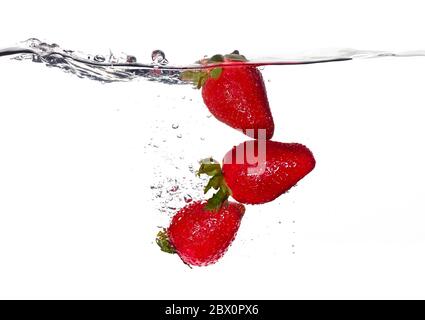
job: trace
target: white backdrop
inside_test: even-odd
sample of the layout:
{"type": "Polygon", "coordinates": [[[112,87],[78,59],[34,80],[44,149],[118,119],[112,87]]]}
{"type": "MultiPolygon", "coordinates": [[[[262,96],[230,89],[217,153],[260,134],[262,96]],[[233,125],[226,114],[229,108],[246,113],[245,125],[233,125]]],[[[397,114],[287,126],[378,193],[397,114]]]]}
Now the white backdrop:
{"type": "MultiPolygon", "coordinates": [[[[424,153],[423,139],[425,58],[390,58],[305,66],[267,68],[263,71],[276,124],[275,140],[301,142],[309,146],[316,155],[317,168],[294,189],[274,203],[248,208],[237,239],[222,261],[211,267],[189,269],[176,258],[159,252],[153,242],[157,227],[169,221],[152,202],[151,185],[161,178],[172,177],[173,158],[182,153],[185,165],[209,155],[219,158],[234,145],[245,140],[242,135],[208,117],[198,92],[188,87],[173,87],[140,81],[107,85],[80,79],[40,65],[0,58],[0,298],[341,298],[425,298],[425,257],[424,153]],[[177,120],[185,137],[179,141],[168,129],[177,120]],[[166,140],[157,152],[148,146],[151,139],[166,140]]],[[[0,13],[0,48],[31,37],[58,43],[67,48],[94,52],[116,48],[148,61],[151,50],[161,48],[169,60],[191,62],[206,54],[239,50],[249,56],[277,56],[288,51],[334,47],[382,50],[406,50],[425,49],[423,1],[263,1],[246,5],[241,2],[157,1],[96,1],[67,3],[41,0],[4,3],[0,13]]]]}

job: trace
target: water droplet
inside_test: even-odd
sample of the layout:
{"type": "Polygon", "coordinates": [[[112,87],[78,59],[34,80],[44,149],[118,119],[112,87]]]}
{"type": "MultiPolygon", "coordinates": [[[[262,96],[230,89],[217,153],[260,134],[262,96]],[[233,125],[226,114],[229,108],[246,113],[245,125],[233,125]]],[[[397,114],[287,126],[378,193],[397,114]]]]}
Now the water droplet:
{"type": "Polygon", "coordinates": [[[182,138],[182,134],[178,134],[177,137],[178,138],[180,138],[178,139],[182,138]]]}
{"type": "Polygon", "coordinates": [[[172,126],[173,129],[178,129],[179,128],[179,124],[173,123],[172,126]]]}
{"type": "Polygon", "coordinates": [[[200,137],[200,139],[201,141],[205,141],[205,138],[204,137],[200,137]]]}
{"type": "Polygon", "coordinates": [[[37,63],[41,63],[43,62],[42,58],[39,56],[40,55],[34,54],[32,58],[32,61],[37,63]]]}
{"type": "Polygon", "coordinates": [[[109,54],[108,61],[110,63],[116,63],[118,62],[118,58],[116,57],[112,51],[111,49],[109,54]]]}
{"type": "Polygon", "coordinates": [[[179,190],[179,186],[176,185],[176,186],[171,187],[169,190],[169,192],[175,192],[179,190]]]}
{"type": "Polygon", "coordinates": [[[30,38],[28,39],[24,41],[23,40],[23,44],[27,46],[32,48],[37,47],[38,47],[41,42],[39,39],[34,38],[30,38]]]}
{"type": "Polygon", "coordinates": [[[184,96],[183,95],[182,100],[185,100],[186,98],[186,96],[184,96]]]}
{"type": "Polygon", "coordinates": [[[193,199],[191,195],[187,194],[184,196],[184,201],[187,203],[189,203],[193,201],[193,199]]]}
{"type": "Polygon", "coordinates": [[[127,55],[126,60],[127,63],[135,63],[137,62],[137,58],[135,56],[131,55],[127,55]]]}
{"type": "Polygon", "coordinates": [[[208,117],[206,118],[211,118],[213,116],[210,114],[206,116],[208,117]]]}
{"type": "Polygon", "coordinates": [[[56,47],[47,43],[43,42],[42,42],[38,44],[37,48],[42,51],[45,52],[51,52],[55,47],[56,49],[56,47]]]}
{"type": "Polygon", "coordinates": [[[168,60],[165,57],[165,53],[161,50],[154,50],[151,55],[153,63],[156,64],[164,65],[168,64],[168,60]]]}
{"type": "Polygon", "coordinates": [[[106,58],[104,56],[100,55],[95,55],[94,58],[95,61],[100,62],[105,62],[106,58]]]}

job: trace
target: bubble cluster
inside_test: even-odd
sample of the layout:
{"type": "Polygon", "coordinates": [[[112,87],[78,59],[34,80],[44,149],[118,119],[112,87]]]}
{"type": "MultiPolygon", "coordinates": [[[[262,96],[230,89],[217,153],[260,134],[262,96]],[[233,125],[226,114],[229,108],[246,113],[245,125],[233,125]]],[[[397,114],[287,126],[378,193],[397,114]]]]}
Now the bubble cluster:
{"type": "Polygon", "coordinates": [[[201,178],[196,176],[193,169],[188,166],[186,171],[186,175],[177,178],[163,177],[158,177],[156,183],[150,186],[152,193],[152,200],[161,214],[165,214],[171,217],[180,209],[193,201],[203,199],[203,188],[207,182],[205,178],[201,178]]]}

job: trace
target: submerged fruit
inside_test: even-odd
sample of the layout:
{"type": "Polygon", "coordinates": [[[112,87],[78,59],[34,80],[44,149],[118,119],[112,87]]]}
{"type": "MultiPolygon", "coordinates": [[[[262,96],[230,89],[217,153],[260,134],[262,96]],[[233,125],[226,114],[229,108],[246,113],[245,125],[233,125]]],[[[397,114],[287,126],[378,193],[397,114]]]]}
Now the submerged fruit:
{"type": "Polygon", "coordinates": [[[269,202],[286,192],[305,176],[315,168],[315,158],[309,149],[303,145],[296,143],[284,143],[272,141],[261,141],[251,140],[236,146],[225,155],[222,167],[212,159],[207,159],[202,162],[199,173],[212,176],[205,190],[206,193],[211,187],[219,191],[208,201],[211,207],[218,207],[230,196],[241,203],[250,204],[259,204],[269,202]]]}
{"type": "Polygon", "coordinates": [[[265,85],[260,70],[254,66],[244,65],[246,58],[236,53],[223,56],[217,55],[204,62],[208,64],[218,63],[219,66],[209,68],[205,70],[197,72],[187,72],[184,78],[195,82],[200,89],[202,86],[202,96],[205,104],[213,115],[220,121],[236,129],[240,130],[247,135],[253,138],[271,139],[274,133],[274,122],[270,109],[265,85]]]}
{"type": "Polygon", "coordinates": [[[183,261],[187,264],[195,266],[204,266],[212,264],[222,257],[233,241],[239,228],[245,209],[243,205],[231,202],[227,202],[217,210],[210,210],[206,209],[206,201],[196,201],[180,210],[173,218],[168,229],[159,233],[156,241],[163,251],[171,253],[177,253],[183,261]]]}

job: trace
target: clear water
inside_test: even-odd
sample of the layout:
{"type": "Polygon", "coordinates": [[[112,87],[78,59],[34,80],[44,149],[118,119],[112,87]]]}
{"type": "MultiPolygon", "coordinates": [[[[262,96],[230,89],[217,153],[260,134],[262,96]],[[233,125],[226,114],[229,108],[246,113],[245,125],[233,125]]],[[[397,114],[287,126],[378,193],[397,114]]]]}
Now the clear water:
{"type": "MultiPolygon", "coordinates": [[[[206,181],[195,176],[197,159],[224,154],[230,146],[244,140],[241,136],[230,137],[224,146],[216,147],[214,134],[220,129],[225,136],[229,131],[222,125],[217,123],[206,110],[200,110],[194,106],[203,104],[198,94],[191,96],[184,88],[178,87],[181,91],[168,86],[167,93],[158,98],[161,111],[172,115],[172,119],[151,121],[151,137],[142,137],[147,141],[143,147],[145,157],[152,157],[152,176],[149,181],[150,203],[160,214],[156,220],[158,227],[166,226],[170,216],[186,204],[203,197],[202,190],[206,181]],[[186,112],[196,114],[190,120],[187,116],[186,112]],[[188,146],[195,146],[196,150],[188,151],[188,146]],[[182,107],[186,108],[184,113],[177,110],[182,107]],[[216,148],[214,154],[207,153],[216,148]]],[[[150,61],[141,61],[133,55],[121,53],[89,54],[74,50],[65,49],[55,44],[49,44],[36,39],[28,39],[14,47],[0,49],[0,55],[5,59],[11,58],[13,63],[36,63],[61,70],[81,78],[109,84],[113,87],[113,83],[128,82],[140,79],[171,85],[181,85],[188,84],[180,79],[181,72],[188,69],[198,70],[209,66],[193,63],[203,57],[188,57],[189,61],[185,64],[173,64],[173,59],[161,50],[153,50],[150,56],[150,61]]],[[[311,193],[303,199],[302,187],[291,198],[279,199],[275,203],[255,207],[256,212],[269,213],[271,206],[278,209],[284,200],[285,214],[275,209],[274,224],[269,224],[258,215],[252,215],[246,218],[254,221],[251,225],[259,225],[263,227],[253,231],[242,230],[241,238],[245,242],[260,238],[273,240],[272,233],[285,234],[284,249],[292,255],[295,251],[295,219],[306,209],[300,205],[305,198],[312,199],[311,193]],[[268,233],[261,232],[265,228],[269,228],[268,233]]],[[[350,61],[356,59],[368,59],[390,57],[425,57],[425,51],[398,52],[368,51],[349,49],[334,50],[275,57],[248,57],[250,65],[261,67],[274,65],[279,66],[350,61]]],[[[265,251],[253,242],[250,247],[254,250],[265,251]]],[[[134,121],[122,112],[120,116],[127,121],[134,121]]],[[[272,245],[270,250],[281,250],[272,245]]],[[[155,231],[148,236],[153,240],[155,231]]],[[[154,229],[156,225],[151,225],[148,229],[154,229]]],[[[299,132],[302,128],[297,127],[295,131],[299,132]]],[[[291,126],[288,120],[284,125],[291,126]]],[[[121,120],[113,119],[115,124],[121,120]]],[[[238,63],[234,66],[247,65],[238,63]]],[[[321,166],[326,166],[324,159],[321,166]]],[[[124,99],[119,98],[121,102],[125,103],[124,99]]],[[[136,125],[136,120],[130,124],[136,125]]],[[[96,114],[93,119],[98,119],[96,114]]]]}
{"type": "MultiPolygon", "coordinates": [[[[42,63],[49,67],[60,68],[65,72],[74,74],[81,78],[86,78],[107,83],[129,81],[139,78],[170,84],[185,84],[186,82],[180,79],[181,72],[188,69],[195,70],[210,67],[191,62],[184,65],[175,65],[171,64],[162,50],[153,50],[151,54],[151,61],[139,62],[136,56],[123,53],[117,54],[110,52],[106,54],[87,54],[79,51],[61,48],[59,45],[46,43],[34,38],[19,43],[16,47],[0,49],[0,56],[10,56],[16,60],[31,61],[37,63],[42,63]]],[[[275,57],[248,57],[249,63],[235,63],[234,66],[252,65],[260,67],[274,65],[297,65],[349,61],[355,59],[364,59],[390,57],[412,57],[425,56],[425,51],[394,52],[347,49],[332,50],[275,57]]],[[[193,57],[193,61],[199,60],[199,57],[193,57]]]]}

